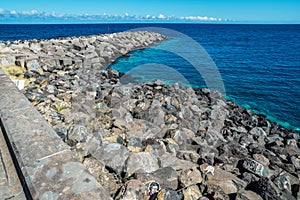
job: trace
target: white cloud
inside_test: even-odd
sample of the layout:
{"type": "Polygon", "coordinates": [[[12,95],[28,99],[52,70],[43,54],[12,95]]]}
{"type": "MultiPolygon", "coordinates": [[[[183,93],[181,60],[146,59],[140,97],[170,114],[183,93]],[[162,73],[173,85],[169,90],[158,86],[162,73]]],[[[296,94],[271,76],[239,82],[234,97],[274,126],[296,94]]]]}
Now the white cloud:
{"type": "Polygon", "coordinates": [[[36,10],[34,9],[30,11],[21,11],[21,14],[26,15],[34,15],[40,13],[36,10]]]}
{"type": "Polygon", "coordinates": [[[158,19],[166,19],[166,16],[162,14],[159,14],[158,19]]]}
{"type": "Polygon", "coordinates": [[[207,22],[216,21],[216,22],[223,21],[227,21],[220,18],[204,16],[183,16],[179,17],[173,16],[167,16],[163,14],[160,14],[156,16],[148,14],[144,16],[132,15],[126,12],[126,13],[122,15],[112,14],[107,14],[107,13],[95,15],[85,14],[72,14],[56,13],[54,10],[50,13],[41,12],[34,9],[30,11],[24,11],[18,12],[15,10],[8,11],[0,8],[0,14],[3,13],[6,15],[0,15],[0,20],[6,20],[7,22],[11,22],[15,23],[16,21],[15,15],[20,15],[18,23],[23,21],[26,22],[47,22],[50,18],[51,22],[69,22],[71,23],[77,21],[86,22],[93,22],[98,21],[100,22],[112,20],[113,21],[137,21],[135,20],[142,21],[152,21],[156,22],[161,21],[179,21],[177,22],[186,21],[200,22],[209,21],[207,22]]]}
{"type": "Polygon", "coordinates": [[[222,19],[220,18],[211,17],[203,16],[189,16],[185,17],[180,17],[181,20],[185,20],[196,21],[222,21],[222,19]]]}
{"type": "Polygon", "coordinates": [[[17,14],[16,10],[12,10],[11,9],[10,14],[15,15],[17,14]]]}

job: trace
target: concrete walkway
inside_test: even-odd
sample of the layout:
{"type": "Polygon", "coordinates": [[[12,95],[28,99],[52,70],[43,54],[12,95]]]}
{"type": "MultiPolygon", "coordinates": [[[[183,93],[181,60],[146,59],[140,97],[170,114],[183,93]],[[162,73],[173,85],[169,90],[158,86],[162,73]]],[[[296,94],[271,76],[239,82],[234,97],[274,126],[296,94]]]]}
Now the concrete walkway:
{"type": "Polygon", "coordinates": [[[24,192],[14,165],[7,146],[4,136],[0,128],[0,199],[2,199],[21,200],[26,199],[24,192]]]}

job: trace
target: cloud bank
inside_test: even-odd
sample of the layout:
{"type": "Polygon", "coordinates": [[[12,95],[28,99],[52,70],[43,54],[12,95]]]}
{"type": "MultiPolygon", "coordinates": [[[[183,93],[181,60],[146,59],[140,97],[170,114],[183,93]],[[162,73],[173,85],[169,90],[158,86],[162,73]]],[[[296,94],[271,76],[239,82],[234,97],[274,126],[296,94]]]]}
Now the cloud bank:
{"type": "Polygon", "coordinates": [[[79,22],[86,23],[101,23],[110,22],[220,22],[227,21],[226,19],[204,16],[182,16],[178,17],[174,16],[167,16],[163,14],[156,15],[150,15],[150,14],[143,16],[135,15],[131,15],[127,13],[123,15],[111,14],[105,14],[107,13],[97,15],[85,14],[66,14],[62,13],[58,14],[54,11],[51,13],[42,12],[34,9],[30,11],[25,11],[7,10],[0,8],[0,24],[17,23],[81,23],[79,22]]]}

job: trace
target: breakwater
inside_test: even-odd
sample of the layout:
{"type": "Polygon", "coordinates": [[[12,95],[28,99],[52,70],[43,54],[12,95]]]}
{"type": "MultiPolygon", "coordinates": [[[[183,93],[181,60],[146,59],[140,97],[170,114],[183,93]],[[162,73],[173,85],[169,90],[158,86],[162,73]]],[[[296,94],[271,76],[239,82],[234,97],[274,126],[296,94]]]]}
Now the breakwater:
{"type": "MultiPolygon", "coordinates": [[[[154,33],[140,32],[130,33],[126,39],[120,39],[124,33],[92,37],[106,37],[106,41],[99,41],[100,46],[104,47],[102,54],[96,52],[97,44],[93,50],[98,56],[97,62],[91,62],[92,58],[88,57],[78,64],[76,59],[64,62],[64,57],[56,59],[55,65],[47,64],[40,58],[21,61],[15,57],[13,69],[6,54],[12,45],[4,47],[2,63],[8,64],[2,68],[13,78],[26,81],[21,91],[51,125],[57,135],[64,141],[97,181],[114,199],[147,199],[148,184],[155,180],[160,184],[160,192],[156,194],[159,199],[205,199],[209,198],[222,199],[234,198],[239,199],[297,199],[299,195],[299,134],[283,128],[260,115],[256,115],[249,111],[225,100],[218,92],[212,92],[206,89],[198,89],[186,88],[176,84],[169,86],[160,81],[140,84],[120,84],[120,74],[113,69],[106,70],[100,69],[115,59],[116,54],[125,55],[119,50],[135,41],[137,45],[128,50],[143,48],[165,38],[154,33]],[[106,57],[106,52],[117,52],[112,56],[106,57]],[[102,64],[101,54],[105,57],[102,64]],[[111,48],[104,48],[109,44],[111,48]]],[[[84,45],[82,50],[71,44],[70,52],[85,50],[90,45],[84,45]]],[[[41,145],[46,148],[47,144],[41,145]]]]}

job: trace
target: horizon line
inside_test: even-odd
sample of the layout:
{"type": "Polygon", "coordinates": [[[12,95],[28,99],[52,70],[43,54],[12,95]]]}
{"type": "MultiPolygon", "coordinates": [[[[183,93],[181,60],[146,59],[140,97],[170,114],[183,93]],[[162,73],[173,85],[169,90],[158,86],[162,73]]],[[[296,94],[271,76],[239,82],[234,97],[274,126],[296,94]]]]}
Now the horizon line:
{"type": "Polygon", "coordinates": [[[221,22],[203,21],[194,21],[196,22],[188,21],[114,21],[88,22],[90,21],[85,22],[79,21],[81,22],[72,21],[74,22],[65,21],[67,22],[60,21],[62,22],[29,22],[25,23],[21,22],[3,23],[0,23],[0,25],[58,25],[62,24],[66,25],[70,25],[83,24],[81,25],[88,24],[208,24],[219,25],[217,24],[223,25],[227,25],[225,24],[232,25],[300,25],[300,22],[262,22],[248,21],[250,22],[244,21],[229,21],[225,22],[225,21],[221,22]]]}

